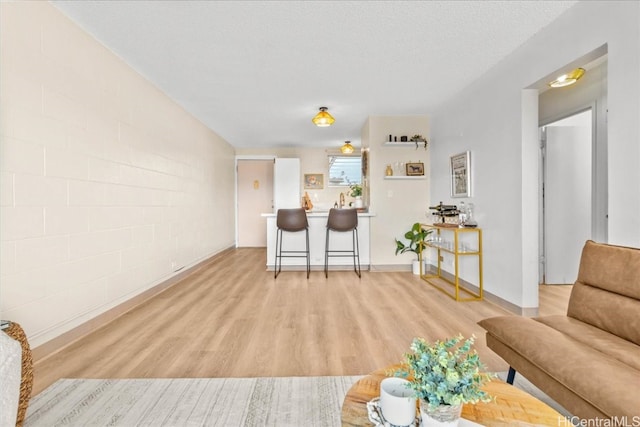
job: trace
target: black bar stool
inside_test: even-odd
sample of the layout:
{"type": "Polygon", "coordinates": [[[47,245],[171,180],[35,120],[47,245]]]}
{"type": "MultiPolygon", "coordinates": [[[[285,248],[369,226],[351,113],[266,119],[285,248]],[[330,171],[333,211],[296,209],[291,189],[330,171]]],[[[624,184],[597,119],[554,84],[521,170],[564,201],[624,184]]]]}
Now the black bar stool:
{"type": "Polygon", "coordinates": [[[330,209],[328,217],[326,232],[325,257],[325,266],[324,264],[325,277],[328,277],[328,261],[329,257],[353,257],[354,271],[361,278],[359,254],[358,231],[357,233],[358,218],[356,209],[330,209]],[[329,239],[330,231],[341,232],[352,232],[352,249],[329,250],[329,239]],[[356,266],[356,259],[357,261],[357,269],[356,266]]]}
{"type": "Polygon", "coordinates": [[[306,257],[307,265],[307,278],[309,278],[310,270],[309,238],[308,223],[306,213],[303,208],[296,208],[292,209],[278,209],[277,214],[276,247],[274,274],[275,279],[281,271],[282,257],[306,257]],[[306,235],[306,251],[295,250],[282,250],[282,231],[293,232],[305,231],[306,235]],[[280,259],[280,263],[278,267],[278,259],[280,259]],[[282,255],[284,254],[291,254],[293,255],[282,255]]]}

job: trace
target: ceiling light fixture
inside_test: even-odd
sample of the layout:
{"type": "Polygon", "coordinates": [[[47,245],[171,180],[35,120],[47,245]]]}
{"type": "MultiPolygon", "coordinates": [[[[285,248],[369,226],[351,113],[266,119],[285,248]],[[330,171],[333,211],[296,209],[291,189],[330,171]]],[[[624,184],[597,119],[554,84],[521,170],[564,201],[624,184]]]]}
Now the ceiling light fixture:
{"type": "Polygon", "coordinates": [[[549,83],[549,86],[555,88],[563,87],[571,85],[575,83],[584,75],[585,71],[583,68],[577,68],[570,72],[562,75],[558,77],[553,81],[549,83]]]}
{"type": "Polygon", "coordinates": [[[350,144],[350,141],[345,141],[345,143],[340,149],[341,153],[344,154],[351,154],[355,151],[354,147],[350,144]]]}
{"type": "Polygon", "coordinates": [[[319,127],[327,127],[332,125],[336,121],[327,111],[327,107],[320,107],[320,112],[311,120],[315,125],[319,127]]]}

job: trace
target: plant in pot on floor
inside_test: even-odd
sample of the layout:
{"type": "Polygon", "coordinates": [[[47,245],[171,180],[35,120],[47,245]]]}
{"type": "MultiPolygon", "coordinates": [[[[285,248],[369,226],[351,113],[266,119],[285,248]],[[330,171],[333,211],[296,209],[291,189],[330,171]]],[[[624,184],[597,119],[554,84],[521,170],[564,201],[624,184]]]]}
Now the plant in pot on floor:
{"type": "Polygon", "coordinates": [[[466,340],[461,335],[442,341],[438,340],[433,343],[428,342],[422,338],[414,338],[410,348],[411,352],[405,354],[401,367],[395,371],[393,375],[404,377],[410,381],[408,387],[412,389],[419,400],[420,413],[422,421],[421,426],[445,426],[450,427],[457,426],[460,417],[463,404],[468,403],[488,402],[493,398],[480,388],[496,375],[480,372],[484,367],[480,361],[477,353],[472,347],[475,339],[474,335],[466,340]]]}
{"type": "Polygon", "coordinates": [[[413,274],[420,274],[419,257],[426,244],[426,239],[429,234],[431,234],[432,230],[424,230],[420,223],[414,223],[409,231],[404,234],[404,238],[408,241],[405,243],[395,238],[396,245],[396,249],[395,253],[396,255],[407,252],[413,252],[418,256],[413,262],[413,274]]]}

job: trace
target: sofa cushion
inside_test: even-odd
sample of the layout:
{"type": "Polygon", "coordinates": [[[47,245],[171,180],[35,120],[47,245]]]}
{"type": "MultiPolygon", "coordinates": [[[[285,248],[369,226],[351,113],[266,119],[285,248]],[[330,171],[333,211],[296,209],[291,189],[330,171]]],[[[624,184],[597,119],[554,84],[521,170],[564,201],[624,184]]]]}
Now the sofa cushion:
{"type": "Polygon", "coordinates": [[[570,317],[558,315],[535,318],[535,320],[563,333],[572,338],[590,347],[640,371],[640,346],[595,327],[570,317]]]}
{"type": "Polygon", "coordinates": [[[640,300],[640,249],[597,243],[589,240],[585,243],[581,257],[577,281],[590,286],[599,288],[617,294],[640,300]]]}
{"type": "Polygon", "coordinates": [[[640,300],[628,297],[578,282],[573,285],[567,313],[568,316],[596,327],[602,330],[634,343],[640,346],[640,300]]]}
{"type": "Polygon", "coordinates": [[[640,249],[603,244],[587,241],[583,249],[577,280],[573,287],[568,308],[567,315],[632,342],[640,346],[640,276],[640,249]]]}
{"type": "MultiPolygon", "coordinates": [[[[478,323],[493,337],[506,345],[518,354],[529,360],[532,364],[604,414],[611,416],[634,416],[640,406],[640,394],[631,392],[640,384],[640,372],[616,359],[540,322],[529,318],[513,316],[502,316],[482,320],[478,323]]],[[[543,390],[545,384],[535,384],[543,390]]]]}

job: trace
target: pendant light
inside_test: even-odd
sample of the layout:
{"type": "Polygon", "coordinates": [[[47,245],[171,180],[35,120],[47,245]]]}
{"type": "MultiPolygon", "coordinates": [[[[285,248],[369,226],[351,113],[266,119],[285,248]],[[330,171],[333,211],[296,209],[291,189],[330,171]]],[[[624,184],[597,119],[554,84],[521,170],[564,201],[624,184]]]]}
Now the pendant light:
{"type": "Polygon", "coordinates": [[[351,154],[353,153],[355,149],[354,148],[350,143],[350,141],[345,141],[345,144],[342,146],[340,150],[342,154],[351,154]]]}
{"type": "Polygon", "coordinates": [[[327,112],[327,107],[320,107],[320,112],[311,120],[315,125],[319,127],[326,127],[330,126],[334,123],[335,119],[327,112]]]}
{"type": "Polygon", "coordinates": [[[577,68],[570,72],[562,75],[558,77],[553,81],[547,84],[553,88],[558,88],[567,86],[571,85],[575,83],[584,75],[585,71],[583,68],[577,68]]]}

